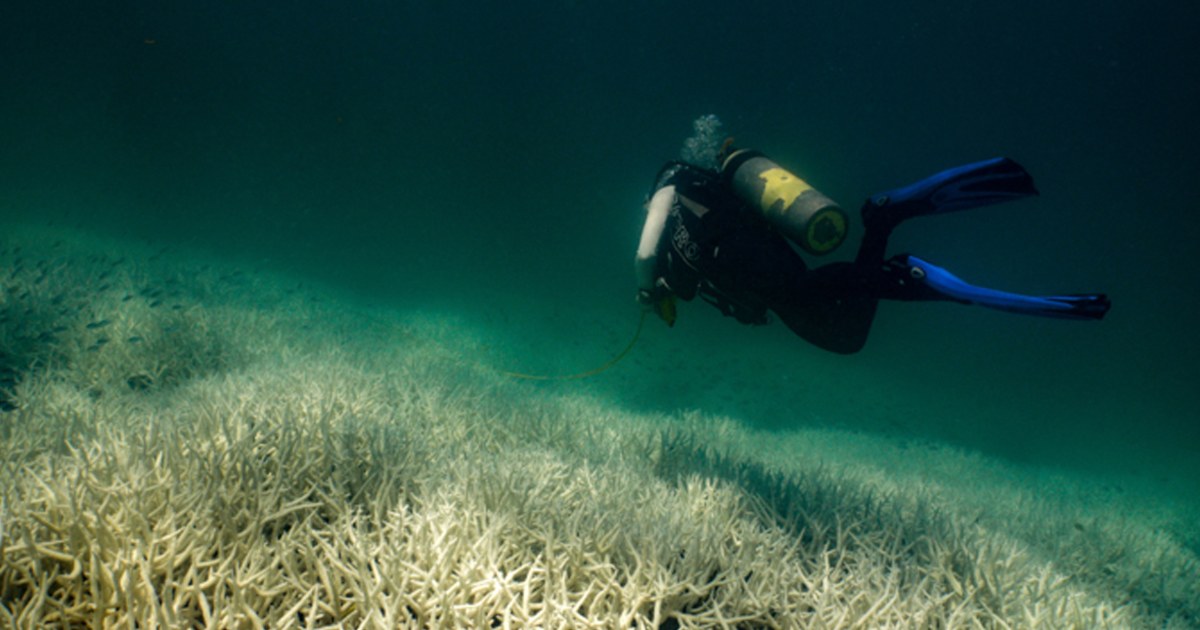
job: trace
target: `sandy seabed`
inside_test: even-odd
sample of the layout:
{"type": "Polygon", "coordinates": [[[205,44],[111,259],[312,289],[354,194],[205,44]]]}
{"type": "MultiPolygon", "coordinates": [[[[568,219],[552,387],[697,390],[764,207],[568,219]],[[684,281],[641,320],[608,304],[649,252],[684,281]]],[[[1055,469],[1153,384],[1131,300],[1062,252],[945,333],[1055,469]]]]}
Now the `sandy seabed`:
{"type": "Polygon", "coordinates": [[[1068,473],[1022,467],[945,445],[825,429],[764,433],[733,419],[690,409],[671,414],[636,413],[579,389],[538,389],[489,369],[482,358],[490,334],[445,313],[366,307],[274,272],[241,270],[233,263],[60,230],[17,227],[0,237],[0,608],[0,628],[88,627],[347,628],[1200,628],[1200,562],[1184,534],[1199,521],[1193,507],[1112,489],[1068,473]]]}

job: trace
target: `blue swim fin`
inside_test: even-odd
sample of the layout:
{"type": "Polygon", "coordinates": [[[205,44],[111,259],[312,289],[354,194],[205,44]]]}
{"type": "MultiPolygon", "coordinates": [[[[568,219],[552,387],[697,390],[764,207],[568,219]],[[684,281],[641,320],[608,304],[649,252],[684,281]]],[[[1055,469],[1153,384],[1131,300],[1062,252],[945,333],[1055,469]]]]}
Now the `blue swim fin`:
{"type": "Polygon", "coordinates": [[[862,210],[864,222],[870,223],[882,220],[891,228],[910,217],[959,211],[1018,199],[1038,194],[1030,174],[1010,158],[998,157],[949,169],[912,184],[872,195],[865,203],[862,210]]]}
{"type": "Polygon", "coordinates": [[[1111,302],[1105,294],[1072,294],[1053,296],[1029,296],[974,286],[943,269],[911,255],[897,257],[909,270],[909,276],[932,291],[953,300],[1011,312],[1058,318],[1096,320],[1102,319],[1111,307],[1111,302]]]}

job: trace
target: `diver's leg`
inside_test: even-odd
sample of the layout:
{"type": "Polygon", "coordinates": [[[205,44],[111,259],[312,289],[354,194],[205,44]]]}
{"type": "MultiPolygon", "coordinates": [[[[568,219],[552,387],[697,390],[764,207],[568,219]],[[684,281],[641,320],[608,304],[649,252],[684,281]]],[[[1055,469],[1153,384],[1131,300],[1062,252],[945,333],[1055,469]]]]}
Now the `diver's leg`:
{"type": "Polygon", "coordinates": [[[792,278],[788,285],[769,295],[767,299],[769,307],[793,332],[807,341],[823,349],[840,354],[852,354],[862,349],[866,342],[877,310],[879,298],[856,263],[833,263],[804,273],[804,277],[792,278]]]}
{"type": "Polygon", "coordinates": [[[890,224],[875,222],[869,223],[864,221],[865,231],[856,254],[855,264],[867,268],[883,264],[889,238],[895,226],[890,224]]]}
{"type": "Polygon", "coordinates": [[[810,271],[802,258],[776,233],[745,228],[723,239],[714,258],[715,267],[705,274],[719,291],[748,303],[756,303],[774,312],[787,327],[806,341],[829,351],[845,354],[857,352],[864,345],[877,308],[877,300],[857,266],[850,263],[835,263],[810,271]]]}

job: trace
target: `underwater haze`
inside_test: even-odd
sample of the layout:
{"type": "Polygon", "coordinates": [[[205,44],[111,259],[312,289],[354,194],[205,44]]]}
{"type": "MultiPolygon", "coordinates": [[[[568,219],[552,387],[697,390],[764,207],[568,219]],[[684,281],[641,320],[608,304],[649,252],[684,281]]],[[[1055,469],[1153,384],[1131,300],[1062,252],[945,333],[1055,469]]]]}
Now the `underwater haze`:
{"type": "MultiPolygon", "coordinates": [[[[437,341],[465,368],[538,375],[574,375],[606,364],[640,331],[630,354],[595,377],[562,381],[506,380],[510,398],[580,397],[619,416],[718,418],[770,444],[828,430],[847,437],[838,454],[882,443],[901,450],[931,444],[999,464],[988,475],[1065,474],[1120,497],[1190,515],[1200,514],[1200,338],[1194,322],[1200,309],[1200,217],[1193,192],[1200,168],[1200,77],[1196,65],[1200,5],[1183,2],[756,2],[466,2],[354,0],[346,2],[50,2],[6,3],[0,10],[0,273],[13,297],[30,261],[59,255],[19,236],[112,243],[152,269],[159,257],[195,258],[308,287],[352,311],[417,314],[445,325],[437,341]],[[650,318],[639,329],[633,263],[648,190],[661,163],[676,158],[695,117],[715,113],[739,145],[757,147],[840,203],[853,217],[851,238],[838,252],[809,264],[851,259],[861,230],[856,211],[863,198],[955,165],[999,155],[1011,156],[1033,173],[1040,197],[906,223],[893,234],[889,253],[912,252],[980,285],[1031,294],[1106,292],[1114,308],[1100,323],[1039,319],[948,303],[882,303],[867,347],[859,355],[833,356],[807,344],[778,323],[747,328],[698,301],[682,304],[674,328],[650,318]]],[[[1133,587],[1109,599],[1139,601],[1137,614],[1190,628],[1200,620],[1194,589],[1151,596],[1133,587]]],[[[1200,521],[1178,518],[1167,535],[1184,555],[1183,583],[1196,573],[1200,521]]],[[[0,363],[0,389],[13,389],[37,361],[0,363]]],[[[19,433],[20,392],[5,399],[4,439],[19,433]]],[[[134,286],[131,303],[154,304],[156,290],[134,286]]],[[[297,326],[296,331],[348,325],[339,319],[297,326]]],[[[173,387],[213,371],[182,371],[173,387]]]]}

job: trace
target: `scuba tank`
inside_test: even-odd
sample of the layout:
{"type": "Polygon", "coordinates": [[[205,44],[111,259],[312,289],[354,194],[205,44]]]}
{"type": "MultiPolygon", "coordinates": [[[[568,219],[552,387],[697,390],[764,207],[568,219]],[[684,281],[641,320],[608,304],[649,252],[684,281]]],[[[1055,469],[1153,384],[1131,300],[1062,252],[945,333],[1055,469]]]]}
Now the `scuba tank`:
{"type": "Polygon", "coordinates": [[[739,148],[728,154],[721,165],[721,176],[739,198],[747,203],[786,237],[811,254],[824,255],[836,249],[846,238],[848,222],[846,213],[833,201],[758,151],[739,148]]]}

